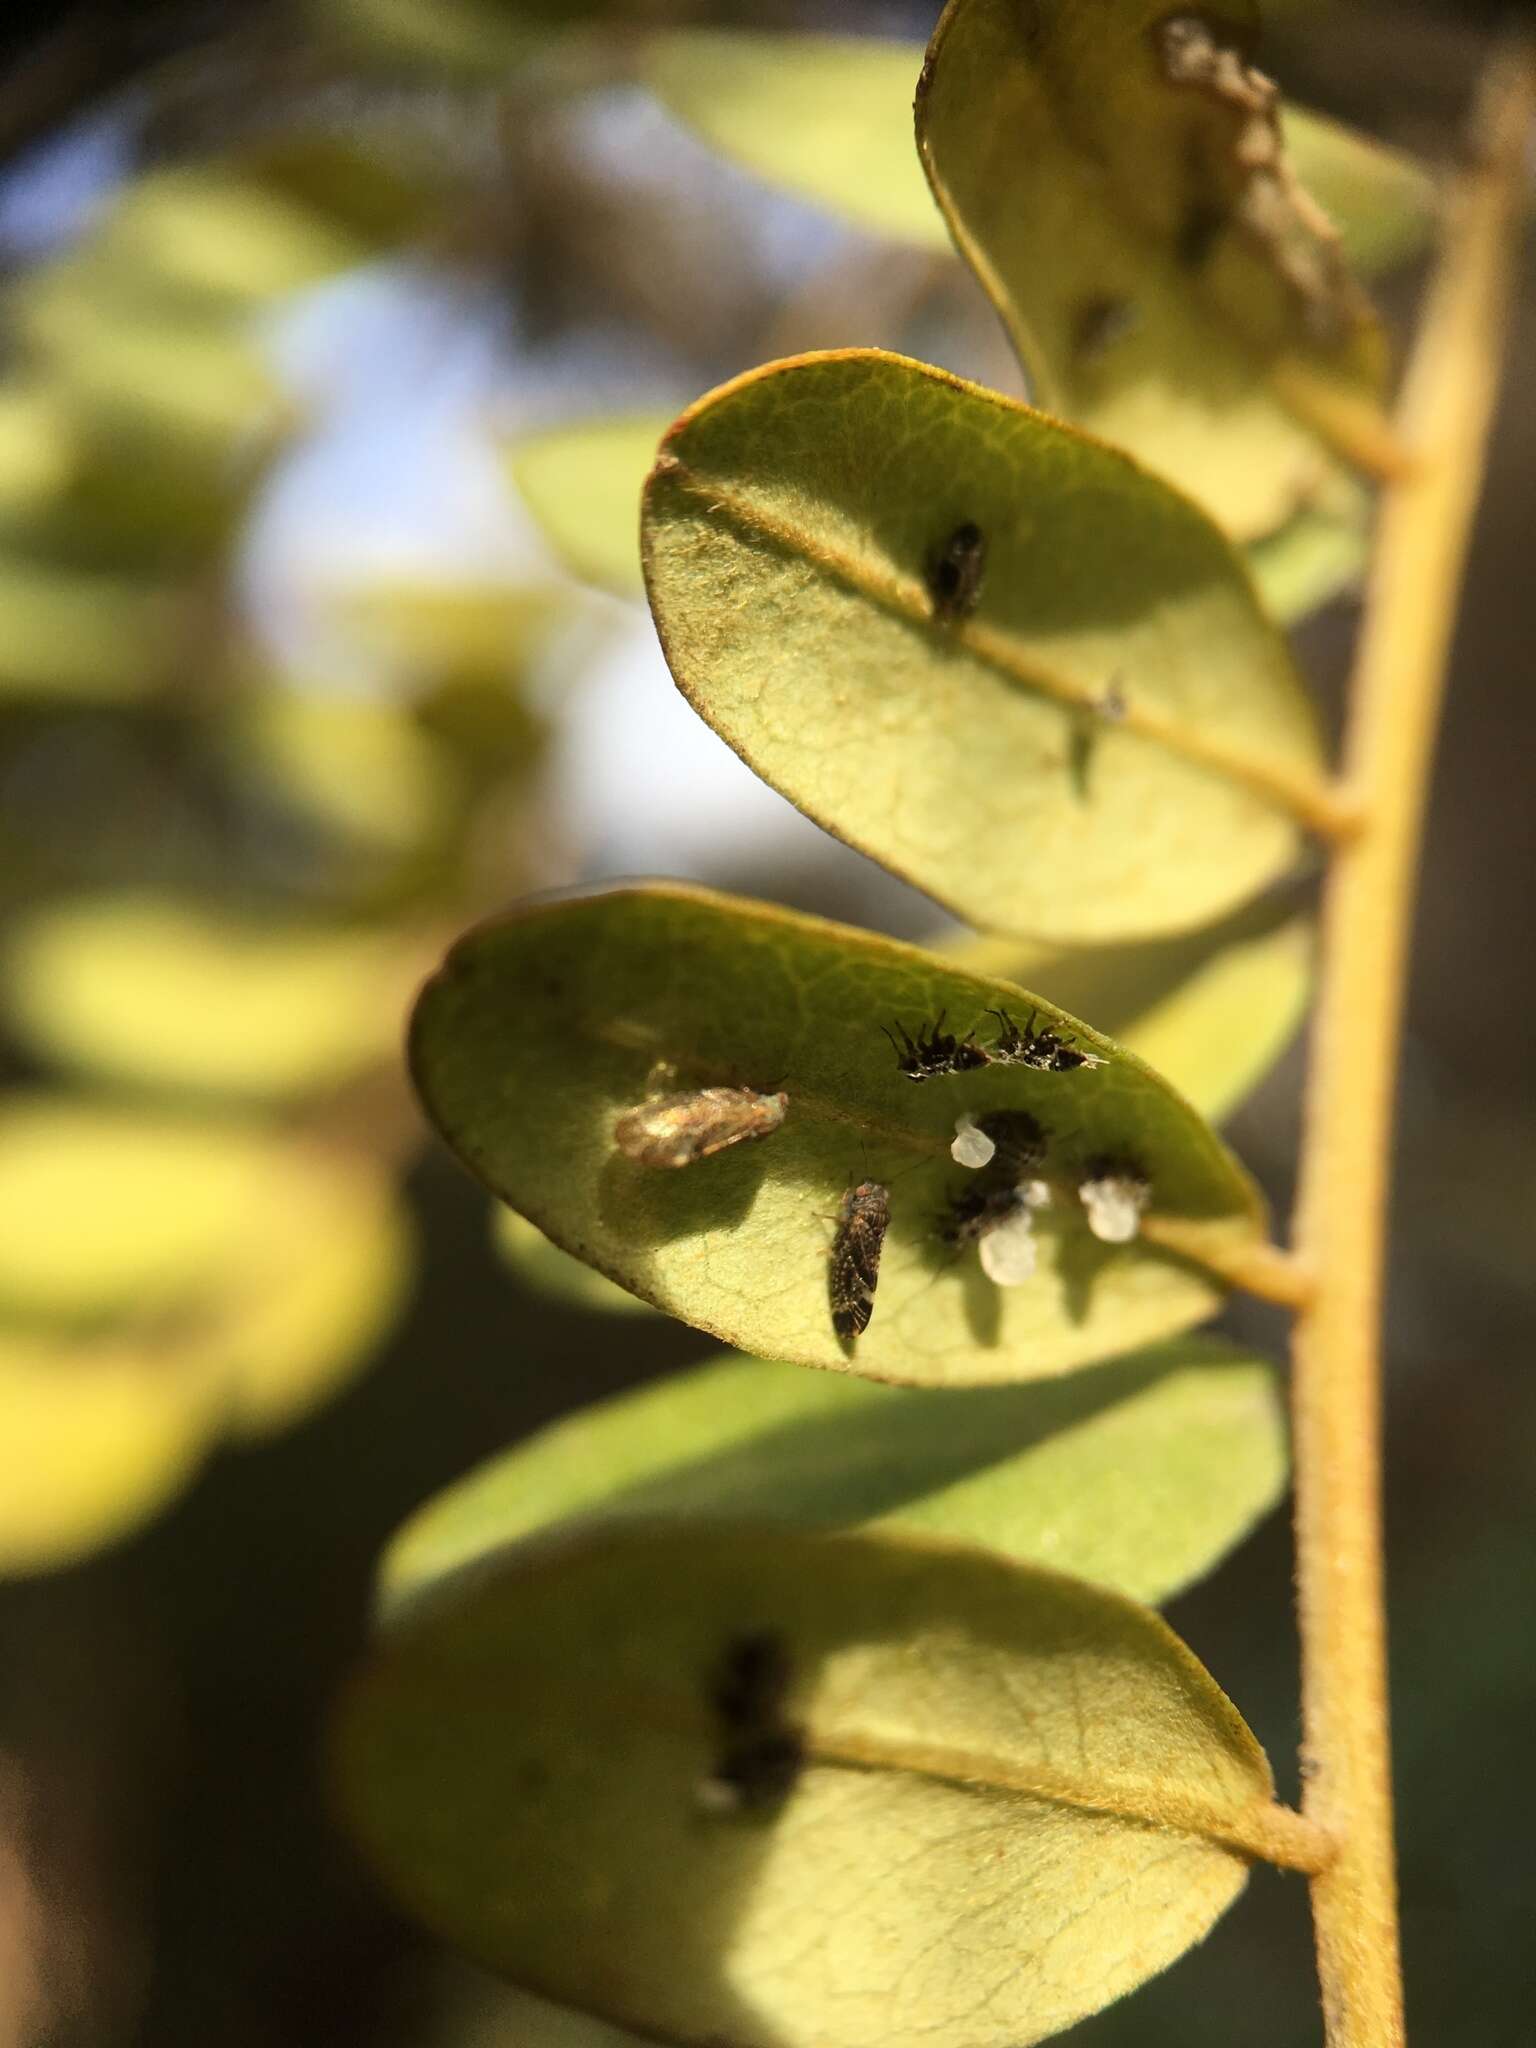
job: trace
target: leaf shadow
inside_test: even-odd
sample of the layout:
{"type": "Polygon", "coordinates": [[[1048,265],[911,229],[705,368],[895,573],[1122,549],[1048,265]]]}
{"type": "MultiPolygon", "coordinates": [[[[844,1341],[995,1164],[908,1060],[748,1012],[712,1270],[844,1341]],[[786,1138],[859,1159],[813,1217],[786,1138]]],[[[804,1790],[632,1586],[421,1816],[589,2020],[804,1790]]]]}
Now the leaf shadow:
{"type": "Polygon", "coordinates": [[[739,1225],[750,1212],[769,1162],[765,1143],[746,1142],[676,1170],[642,1166],[615,1151],[600,1170],[597,1187],[598,1214],[605,1228],[627,1247],[641,1254],[673,1241],[739,1225]]]}

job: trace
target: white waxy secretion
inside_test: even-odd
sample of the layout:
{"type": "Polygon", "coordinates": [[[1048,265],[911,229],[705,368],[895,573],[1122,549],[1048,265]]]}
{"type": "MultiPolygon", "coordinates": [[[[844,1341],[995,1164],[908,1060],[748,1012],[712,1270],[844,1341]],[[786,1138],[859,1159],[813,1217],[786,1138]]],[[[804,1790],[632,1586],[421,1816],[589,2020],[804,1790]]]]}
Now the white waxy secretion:
{"type": "Polygon", "coordinates": [[[1017,1286],[1032,1277],[1036,1269],[1037,1250],[1033,1208],[1026,1203],[981,1237],[978,1247],[978,1259],[984,1273],[999,1287],[1017,1286]]]}
{"type": "Polygon", "coordinates": [[[1150,1198],[1150,1189],[1146,1181],[1136,1174],[1110,1174],[1086,1180],[1080,1185],[1079,1193],[1091,1232],[1101,1241],[1113,1244],[1128,1243],[1138,1236],[1141,1218],[1150,1198]]]}
{"type": "Polygon", "coordinates": [[[982,1169],[991,1162],[996,1152],[996,1145],[993,1139],[976,1124],[968,1110],[956,1120],[955,1136],[950,1149],[952,1159],[960,1166],[972,1169],[982,1169]]]}

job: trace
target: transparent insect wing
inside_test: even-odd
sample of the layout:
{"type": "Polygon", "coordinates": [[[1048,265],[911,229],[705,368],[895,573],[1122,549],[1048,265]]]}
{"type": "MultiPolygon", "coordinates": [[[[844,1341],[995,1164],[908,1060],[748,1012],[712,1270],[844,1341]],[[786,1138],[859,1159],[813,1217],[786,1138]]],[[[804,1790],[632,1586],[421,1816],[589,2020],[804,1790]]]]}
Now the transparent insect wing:
{"type": "Polygon", "coordinates": [[[786,1094],[763,1094],[747,1089],[720,1087],[659,1096],[618,1117],[614,1127],[615,1142],[625,1155],[641,1165],[667,1169],[679,1169],[740,1142],[767,1137],[783,1123],[789,1102],[786,1094]]]}

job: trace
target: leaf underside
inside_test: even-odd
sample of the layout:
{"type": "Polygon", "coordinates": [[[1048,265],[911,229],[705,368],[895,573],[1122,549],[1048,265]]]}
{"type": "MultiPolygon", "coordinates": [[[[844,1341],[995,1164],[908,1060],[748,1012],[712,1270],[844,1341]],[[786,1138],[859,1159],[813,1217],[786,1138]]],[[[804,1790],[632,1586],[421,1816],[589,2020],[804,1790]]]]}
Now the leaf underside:
{"type": "Polygon", "coordinates": [[[1192,927],[1244,901],[1292,862],[1299,814],[1315,799],[1320,750],[1312,712],[1284,644],[1260,608],[1238,555],[1193,505],[1120,454],[1015,403],[903,358],[851,350],[764,367],[698,402],[669,432],[647,488],[642,529],[647,589],[668,661],[684,695],[750,765],[812,817],[976,924],[1078,944],[1192,927]],[[977,534],[984,554],[967,610],[946,613],[935,598],[935,565],[955,535],[977,534]]]}
{"type": "Polygon", "coordinates": [[[1336,232],[1297,186],[1247,60],[1256,36],[1257,11],[1244,0],[1182,14],[1162,0],[952,0],[931,43],[918,92],[917,140],[937,202],[1005,323],[1042,406],[1082,423],[1184,485],[1234,534],[1249,539],[1282,525],[1329,475],[1331,446],[1353,455],[1381,440],[1386,348],[1370,308],[1349,278],[1336,232]],[[1175,16],[1209,41],[1210,69],[1182,73],[1165,40],[1175,16]]]}
{"type": "Polygon", "coordinates": [[[1158,1972],[1203,1934],[1244,1885],[1243,1818],[1270,1798],[1269,1771],[1253,1738],[1205,1672],[1154,1615],[1116,1596],[977,1552],[906,1538],[814,1535],[725,1524],[636,1526],[521,1550],[454,1600],[389,1633],[345,1705],[336,1746],[343,1809],[396,1896],[435,1930],[527,1987],[673,2041],[773,2048],[1021,2048],[1061,2030],[1158,1972]]]}

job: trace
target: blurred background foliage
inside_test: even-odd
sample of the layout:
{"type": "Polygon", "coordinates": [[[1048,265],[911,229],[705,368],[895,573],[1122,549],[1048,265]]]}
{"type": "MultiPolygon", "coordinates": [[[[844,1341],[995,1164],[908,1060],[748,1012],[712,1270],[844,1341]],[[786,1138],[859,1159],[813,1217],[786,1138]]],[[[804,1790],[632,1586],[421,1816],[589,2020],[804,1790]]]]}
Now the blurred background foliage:
{"type": "MultiPolygon", "coordinates": [[[[502,1215],[426,1144],[398,1059],[409,991],[452,932],[522,891],[628,870],[685,873],[917,937],[939,932],[932,907],[816,832],[750,776],[675,698],[636,595],[632,498],[660,423],[710,385],[769,356],[842,343],[897,347],[1009,391],[1022,386],[992,314],[923,211],[915,157],[868,94],[832,106],[814,76],[682,37],[697,26],[926,38],[932,6],[801,0],[748,8],[697,0],[162,0],[9,10],[0,50],[0,1045],[0,2042],[615,2048],[621,2036],[491,1985],[394,1918],[360,1874],[325,1814],[322,1716],[365,1626],[369,1569],[385,1533],[431,1491],[552,1415],[705,1354],[709,1341],[632,1302],[502,1215]],[[784,121],[806,140],[782,190],[784,121]]],[[[1526,531],[1536,407],[1518,375],[1507,398],[1467,608],[1428,861],[1406,1073],[1392,1316],[1391,1531],[1407,1956],[1415,2030],[1445,2045],[1525,2038],[1523,1847],[1505,1817],[1536,1692],[1536,1632],[1520,1598],[1536,1395],[1523,1363],[1536,1330],[1527,1234],[1536,1199],[1531,950],[1517,943],[1536,833],[1522,766],[1536,740],[1526,531]]],[[[1269,62],[1299,99],[1439,166],[1449,158],[1488,25],[1468,4],[1272,5],[1269,62]]],[[[1305,1904],[1297,1882],[1261,1874],[1240,1913],[1163,1981],[1079,2030],[1084,2042],[1288,2048],[1316,2037],[1305,1904]]],[[[1286,1774],[1297,1736],[1287,1533],[1273,1522],[1171,1619],[1227,1686],[1286,1774]]],[[[1360,509],[1351,503],[1289,553],[1272,589],[1332,710],[1352,630],[1360,509]]],[[[1288,1199],[1301,1063],[1294,1048],[1234,1120],[1234,1140],[1280,1204],[1288,1199]]],[[[1400,332],[1418,282],[1411,266],[1380,286],[1400,332]]],[[[911,77],[908,54],[868,52],[859,76],[911,77]]],[[[1235,1323],[1278,1350],[1279,1322],[1252,1309],[1235,1323]]],[[[1529,270],[1513,360],[1528,352],[1536,282],[1529,270]]],[[[1417,230],[1376,241],[1379,261],[1411,254],[1417,230]]]]}

